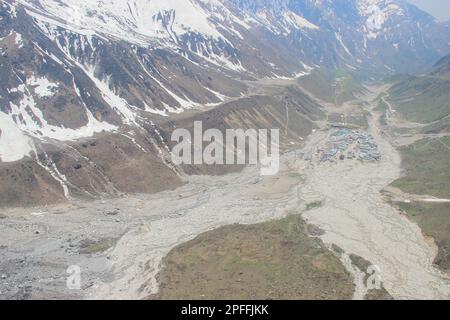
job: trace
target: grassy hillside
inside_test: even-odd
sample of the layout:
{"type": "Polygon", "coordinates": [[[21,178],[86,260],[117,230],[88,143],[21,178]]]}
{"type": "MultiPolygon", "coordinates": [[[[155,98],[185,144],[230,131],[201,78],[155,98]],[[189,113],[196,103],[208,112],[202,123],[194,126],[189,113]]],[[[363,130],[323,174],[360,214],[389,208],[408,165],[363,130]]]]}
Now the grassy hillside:
{"type": "Polygon", "coordinates": [[[404,211],[407,215],[419,225],[424,233],[434,239],[439,248],[439,252],[435,262],[443,271],[450,271],[450,203],[411,203],[413,204],[398,203],[399,208],[404,211]]]}
{"type": "Polygon", "coordinates": [[[450,137],[438,139],[424,139],[405,147],[400,150],[402,155],[403,160],[402,164],[407,174],[402,178],[394,182],[393,186],[401,189],[406,192],[414,194],[424,194],[444,198],[450,198],[450,137]]]}
{"type": "Polygon", "coordinates": [[[450,55],[448,55],[437,62],[430,74],[441,78],[444,79],[450,79],[450,55]]]}
{"type": "Polygon", "coordinates": [[[389,99],[398,111],[401,114],[407,119],[414,122],[427,123],[438,121],[437,128],[433,130],[441,130],[448,131],[448,127],[450,122],[450,118],[442,119],[450,115],[450,56],[447,56],[438,62],[430,71],[427,75],[419,76],[399,76],[392,82],[397,83],[391,88],[389,99]]]}
{"type": "MultiPolygon", "coordinates": [[[[442,198],[450,198],[450,137],[438,139],[424,139],[402,149],[403,165],[406,171],[406,175],[402,178],[394,182],[393,186],[397,187],[408,193],[417,194],[425,194],[442,198]]],[[[446,271],[450,271],[450,203],[425,203],[415,202],[410,204],[402,203],[397,203],[397,206],[407,214],[412,219],[416,221],[426,235],[435,239],[439,249],[439,254],[435,262],[440,268],[446,271]]]]}
{"type": "Polygon", "coordinates": [[[424,127],[421,131],[425,134],[433,134],[446,133],[450,132],[450,116],[447,116],[436,122],[434,122],[424,127]]]}
{"type": "Polygon", "coordinates": [[[365,88],[349,73],[341,70],[337,70],[334,74],[335,84],[334,86],[335,90],[335,94],[336,104],[340,105],[348,101],[354,100],[357,95],[364,92],[365,88]]]}
{"type": "Polygon", "coordinates": [[[321,99],[322,101],[329,102],[334,102],[334,98],[335,94],[334,89],[332,85],[332,77],[327,73],[321,70],[313,70],[309,75],[302,77],[298,79],[298,83],[307,91],[316,97],[321,99]]]}
{"type": "Polygon", "coordinates": [[[224,227],[204,234],[193,240],[174,249],[163,262],[165,266],[160,275],[160,293],[158,298],[167,299],[220,299],[224,297],[231,299],[351,299],[354,291],[352,280],[337,256],[323,246],[319,239],[308,237],[307,228],[300,216],[291,216],[286,219],[249,226],[237,225],[224,227]]]}
{"type": "Polygon", "coordinates": [[[426,123],[439,120],[450,115],[450,81],[425,76],[421,77],[409,77],[408,79],[397,84],[392,87],[388,99],[397,110],[401,114],[407,119],[415,122],[426,123]]]}
{"type": "Polygon", "coordinates": [[[311,74],[298,79],[298,83],[306,90],[316,97],[326,102],[335,103],[338,105],[348,101],[354,100],[356,95],[365,91],[364,87],[348,72],[340,70],[333,71],[317,70],[313,70],[311,74]]]}

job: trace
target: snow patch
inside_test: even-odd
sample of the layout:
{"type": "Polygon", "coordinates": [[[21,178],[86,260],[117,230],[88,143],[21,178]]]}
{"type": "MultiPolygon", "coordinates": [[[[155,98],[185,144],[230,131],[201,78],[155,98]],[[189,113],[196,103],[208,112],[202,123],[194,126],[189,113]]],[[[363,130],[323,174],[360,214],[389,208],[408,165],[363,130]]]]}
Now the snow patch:
{"type": "Polygon", "coordinates": [[[33,143],[31,139],[20,130],[10,116],[0,111],[0,162],[12,162],[20,160],[26,156],[30,156],[31,151],[33,150],[32,147],[33,143]]]}
{"type": "Polygon", "coordinates": [[[46,97],[50,97],[54,95],[56,90],[59,86],[60,85],[50,82],[47,78],[43,77],[37,78],[34,76],[30,77],[32,78],[27,79],[27,85],[28,85],[34,88],[34,92],[41,98],[46,97]]]}
{"type": "Polygon", "coordinates": [[[24,44],[23,38],[21,34],[16,32],[15,35],[15,40],[16,46],[17,44],[19,48],[23,48],[24,44]]]}
{"type": "Polygon", "coordinates": [[[345,44],[342,38],[341,34],[336,32],[335,34],[336,38],[345,51],[348,55],[352,56],[351,52],[350,51],[346,45],[345,44]]]}
{"type": "Polygon", "coordinates": [[[223,102],[224,101],[229,98],[225,95],[224,95],[219,92],[213,90],[213,89],[206,87],[203,88],[205,89],[214,95],[221,101],[223,102]]]}
{"type": "Polygon", "coordinates": [[[91,66],[86,68],[80,64],[78,64],[80,68],[84,70],[89,77],[95,84],[97,88],[101,91],[103,98],[107,104],[121,116],[125,124],[133,124],[139,126],[139,124],[137,121],[137,114],[131,109],[137,109],[137,107],[131,105],[124,99],[114,93],[110,88],[109,84],[110,78],[108,78],[104,81],[100,80],[95,77],[95,66],[91,66]]]}
{"type": "Polygon", "coordinates": [[[305,71],[298,72],[296,73],[291,77],[281,76],[274,73],[271,73],[274,75],[273,79],[288,80],[293,81],[291,80],[296,80],[305,76],[310,75],[314,68],[302,63],[303,67],[304,67],[305,71]]]}
{"type": "Polygon", "coordinates": [[[33,146],[33,149],[35,157],[36,163],[42,168],[50,174],[53,179],[59,183],[63,190],[64,195],[66,199],[70,200],[71,199],[69,191],[68,184],[69,183],[65,175],[62,174],[59,170],[54,162],[49,157],[45,152],[42,153],[45,159],[45,163],[44,161],[43,163],[39,157],[39,154],[35,146],[33,146]]]}
{"type": "Polygon", "coordinates": [[[127,134],[121,133],[121,135],[128,139],[139,149],[144,153],[147,153],[147,151],[143,146],[139,144],[135,138],[131,136],[131,135],[135,134],[131,132],[132,133],[127,134]]]}
{"type": "MultiPolygon", "coordinates": [[[[179,96],[174,93],[169,89],[160,81],[154,76],[150,73],[142,61],[138,58],[137,59],[137,60],[145,73],[147,75],[153,80],[173,98],[181,107],[181,109],[173,108],[164,103],[163,104],[165,108],[166,111],[173,113],[180,113],[186,109],[190,109],[198,107],[199,105],[185,97],[183,98],[179,96]]],[[[149,109],[149,112],[151,112],[155,113],[154,109],[149,109]]],[[[162,115],[166,115],[166,112],[163,112],[162,115]]]]}
{"type": "Polygon", "coordinates": [[[292,12],[285,12],[283,15],[285,19],[299,29],[307,28],[308,29],[313,29],[318,30],[319,28],[318,26],[312,23],[306,19],[292,12]]]}
{"type": "MultiPolygon", "coordinates": [[[[111,35],[126,40],[142,44],[149,38],[165,39],[172,41],[183,35],[190,33],[199,33],[208,38],[227,40],[210,21],[208,13],[196,0],[87,0],[83,1],[75,0],[37,0],[33,3],[29,3],[29,0],[18,0],[36,14],[42,15],[39,19],[45,19],[46,13],[56,17],[64,17],[64,24],[75,29],[86,29],[98,33],[111,35]],[[40,7],[45,8],[45,12],[41,11],[40,7]]],[[[215,1],[216,6],[221,3],[215,1]]]]}
{"type": "Polygon", "coordinates": [[[362,0],[358,2],[358,8],[361,15],[366,18],[365,27],[366,34],[369,39],[373,39],[378,37],[379,33],[383,30],[385,24],[393,15],[401,16],[405,14],[402,8],[391,0],[362,0]]]}
{"type": "MultiPolygon", "coordinates": [[[[42,111],[38,108],[33,96],[25,83],[9,91],[13,92],[21,92],[23,95],[18,104],[10,102],[10,112],[6,115],[16,126],[22,132],[37,138],[48,138],[60,141],[69,141],[92,136],[96,133],[104,131],[114,131],[118,128],[105,122],[98,121],[86,106],[86,114],[88,121],[86,125],[77,129],[65,128],[49,124],[46,119],[42,111]]],[[[30,83],[30,87],[34,84],[36,79],[31,78],[30,83]]],[[[47,83],[44,81],[38,84],[47,83]]],[[[40,93],[47,93],[45,91],[40,93]]]]}

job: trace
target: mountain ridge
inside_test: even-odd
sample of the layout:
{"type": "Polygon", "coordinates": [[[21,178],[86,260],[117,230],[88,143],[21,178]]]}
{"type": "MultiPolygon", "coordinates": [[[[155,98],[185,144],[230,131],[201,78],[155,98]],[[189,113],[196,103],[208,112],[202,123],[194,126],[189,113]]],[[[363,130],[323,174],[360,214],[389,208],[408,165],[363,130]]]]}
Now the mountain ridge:
{"type": "MultiPolygon", "coordinates": [[[[71,0],[0,0],[0,7],[0,142],[0,173],[14,181],[10,168],[20,168],[22,162],[31,162],[28,179],[54,181],[63,197],[76,189],[83,190],[79,182],[70,182],[75,176],[72,169],[86,162],[99,180],[92,194],[112,193],[105,158],[89,152],[89,157],[99,159],[104,165],[92,164],[72,148],[85,144],[84,140],[106,139],[123,153],[125,163],[136,161],[142,165],[144,157],[163,166],[178,186],[180,173],[170,162],[169,143],[162,125],[187,113],[201,113],[252,96],[251,82],[262,79],[293,80],[306,76],[316,69],[343,70],[357,77],[374,78],[384,74],[425,69],[450,50],[450,34],[448,25],[437,23],[431,16],[402,1],[386,0],[346,0],[342,2],[303,0],[257,1],[235,0],[102,0],[77,1],[71,0]],[[137,152],[126,146],[126,141],[137,148],[137,152]]],[[[253,99],[255,105],[252,111],[266,107],[263,101],[270,101],[272,109],[278,100],[268,99],[253,99]]],[[[296,108],[309,111],[310,102],[303,98],[296,108]]],[[[138,192],[139,188],[127,186],[120,191],[138,192]]],[[[271,125],[278,124],[276,118],[268,115],[271,125]]],[[[141,168],[137,167],[129,176],[137,175],[141,168]]],[[[254,122],[256,113],[247,115],[254,122]]],[[[147,191],[153,188],[143,186],[140,190],[147,191]]],[[[98,152],[112,152],[99,147],[98,152]]]]}

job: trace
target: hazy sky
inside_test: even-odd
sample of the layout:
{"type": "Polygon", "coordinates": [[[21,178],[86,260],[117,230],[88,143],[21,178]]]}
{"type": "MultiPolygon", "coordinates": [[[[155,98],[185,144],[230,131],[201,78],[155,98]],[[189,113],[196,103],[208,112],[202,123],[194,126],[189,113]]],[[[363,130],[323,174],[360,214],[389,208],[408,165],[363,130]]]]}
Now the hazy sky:
{"type": "Polygon", "coordinates": [[[408,1],[414,4],[423,10],[427,11],[433,15],[437,18],[442,21],[445,21],[450,20],[450,1],[448,0],[410,0],[408,1]]]}

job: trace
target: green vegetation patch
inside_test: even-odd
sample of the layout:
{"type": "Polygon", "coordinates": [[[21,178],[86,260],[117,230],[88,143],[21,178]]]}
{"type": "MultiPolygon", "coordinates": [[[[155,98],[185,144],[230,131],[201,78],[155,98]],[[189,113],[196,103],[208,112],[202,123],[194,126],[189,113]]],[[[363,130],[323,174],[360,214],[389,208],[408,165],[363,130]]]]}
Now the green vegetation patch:
{"type": "Polygon", "coordinates": [[[350,101],[355,99],[355,94],[361,93],[365,91],[364,87],[348,72],[342,70],[338,70],[335,74],[335,92],[336,102],[339,106],[345,102],[350,101]]]}
{"type": "Polygon", "coordinates": [[[86,239],[81,241],[78,247],[79,247],[78,252],[81,254],[93,254],[105,252],[116,244],[116,239],[110,238],[105,238],[98,240],[86,239]]]}
{"type": "Polygon", "coordinates": [[[159,276],[160,292],[156,298],[165,299],[328,299],[352,299],[354,287],[352,279],[336,255],[323,246],[320,240],[309,236],[306,225],[299,215],[293,215],[281,220],[248,226],[240,225],[227,226],[201,235],[195,239],[172,250],[164,260],[164,266],[159,276]]]}
{"type": "Polygon", "coordinates": [[[436,122],[434,122],[426,126],[422,129],[422,133],[427,134],[429,134],[450,133],[450,116],[448,116],[436,122]]]}
{"type": "Polygon", "coordinates": [[[380,98],[378,105],[375,109],[375,111],[379,112],[381,115],[379,120],[381,125],[385,126],[385,125],[389,124],[387,122],[387,116],[386,114],[389,109],[388,105],[384,102],[384,100],[380,98]]]}
{"type": "Polygon", "coordinates": [[[320,70],[313,70],[310,74],[303,77],[300,77],[297,81],[302,87],[316,97],[326,102],[335,102],[335,89],[332,85],[333,80],[331,76],[324,71],[320,70]]]}
{"type": "Polygon", "coordinates": [[[425,234],[433,238],[438,246],[439,250],[438,256],[435,260],[435,264],[444,271],[450,271],[450,203],[412,203],[408,204],[404,203],[397,203],[396,205],[403,211],[413,220],[417,223],[425,234]]]}
{"type": "MultiPolygon", "coordinates": [[[[401,149],[403,160],[403,165],[406,170],[406,176],[394,182],[392,185],[406,192],[413,194],[424,194],[446,199],[450,198],[450,137],[446,137],[439,139],[424,139],[401,149]]],[[[450,203],[416,203],[397,203],[395,204],[412,219],[416,221],[426,235],[434,238],[439,248],[439,253],[435,262],[442,270],[450,271],[450,203]]]]}
{"type": "Polygon", "coordinates": [[[344,70],[336,70],[331,72],[321,69],[323,70],[314,70],[308,75],[298,79],[298,83],[306,90],[323,101],[330,102],[340,105],[344,103],[355,99],[355,95],[364,92],[365,88],[348,72],[344,70]]]}
{"type": "Polygon", "coordinates": [[[428,77],[411,77],[406,80],[397,84],[391,88],[390,93],[389,100],[402,115],[408,120],[417,122],[426,123],[439,120],[450,114],[450,81],[428,77]]]}
{"type": "Polygon", "coordinates": [[[322,201],[316,201],[314,202],[308,203],[305,210],[307,211],[312,210],[317,208],[322,207],[323,204],[322,201]]]}
{"type": "Polygon", "coordinates": [[[406,175],[391,185],[411,194],[424,194],[444,198],[450,198],[450,137],[446,137],[439,139],[424,139],[405,147],[400,150],[402,155],[402,164],[406,171],[406,175]]]}

